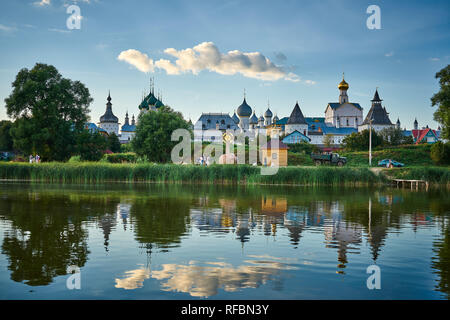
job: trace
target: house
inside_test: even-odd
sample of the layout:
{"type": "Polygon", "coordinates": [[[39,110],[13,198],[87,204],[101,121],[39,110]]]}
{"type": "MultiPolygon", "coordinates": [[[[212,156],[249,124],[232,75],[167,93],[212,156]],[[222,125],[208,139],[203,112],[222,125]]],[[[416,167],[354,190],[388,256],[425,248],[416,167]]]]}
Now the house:
{"type": "Polygon", "coordinates": [[[278,144],[278,149],[273,140],[271,140],[265,145],[260,148],[262,152],[262,159],[261,161],[263,165],[268,166],[276,165],[278,160],[278,166],[287,166],[288,161],[287,154],[288,146],[280,141],[278,144]]]}
{"type": "Polygon", "coordinates": [[[282,140],[282,142],[286,144],[294,144],[303,142],[307,142],[310,143],[311,141],[311,139],[307,136],[297,130],[296,130],[285,136],[282,140]]]}
{"type": "Polygon", "coordinates": [[[430,128],[425,128],[427,129],[412,130],[412,133],[415,144],[424,143],[433,143],[438,142],[439,138],[435,130],[433,130],[430,128]]]}

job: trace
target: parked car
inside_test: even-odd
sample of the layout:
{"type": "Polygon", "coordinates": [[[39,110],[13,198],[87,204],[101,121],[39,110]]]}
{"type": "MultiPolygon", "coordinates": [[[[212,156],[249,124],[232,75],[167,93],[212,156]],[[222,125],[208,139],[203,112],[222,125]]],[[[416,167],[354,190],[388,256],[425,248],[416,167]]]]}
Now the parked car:
{"type": "Polygon", "coordinates": [[[7,161],[11,160],[14,156],[11,152],[0,152],[0,161],[7,161]]]}
{"type": "Polygon", "coordinates": [[[391,159],[384,159],[378,162],[378,166],[387,167],[389,167],[391,164],[391,167],[402,167],[406,166],[404,164],[391,159]]]}
{"type": "Polygon", "coordinates": [[[319,154],[311,153],[311,159],[314,161],[315,165],[327,164],[331,164],[339,166],[344,166],[347,162],[347,158],[345,157],[340,157],[339,154],[335,153],[325,154],[319,154]]]}

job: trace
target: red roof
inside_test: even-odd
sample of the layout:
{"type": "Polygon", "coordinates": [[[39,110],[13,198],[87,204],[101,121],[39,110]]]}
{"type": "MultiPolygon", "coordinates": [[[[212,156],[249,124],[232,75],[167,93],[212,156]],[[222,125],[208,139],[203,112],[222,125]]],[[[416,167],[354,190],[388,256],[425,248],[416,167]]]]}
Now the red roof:
{"type": "Polygon", "coordinates": [[[436,132],[430,128],[426,128],[428,129],[412,130],[412,132],[413,136],[416,140],[415,144],[417,144],[421,142],[428,133],[431,130],[436,137],[436,132]]]}
{"type": "MultiPolygon", "coordinates": [[[[279,142],[278,149],[281,150],[287,150],[288,148],[288,146],[282,142],[280,140],[279,142]]],[[[270,149],[268,150],[272,149],[272,140],[270,141],[265,145],[260,148],[262,149],[270,149]]]]}

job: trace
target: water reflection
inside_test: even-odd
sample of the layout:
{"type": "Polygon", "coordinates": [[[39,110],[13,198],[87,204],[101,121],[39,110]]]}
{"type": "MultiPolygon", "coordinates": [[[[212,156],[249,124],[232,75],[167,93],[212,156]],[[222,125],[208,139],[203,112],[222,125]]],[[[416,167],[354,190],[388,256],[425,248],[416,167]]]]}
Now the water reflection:
{"type": "Polygon", "coordinates": [[[177,264],[164,264],[161,270],[156,270],[151,272],[151,277],[161,281],[162,290],[187,293],[194,297],[209,297],[217,294],[219,289],[222,288],[227,292],[235,292],[247,288],[257,288],[278,276],[282,270],[297,270],[298,268],[289,261],[293,259],[283,259],[267,256],[249,256],[250,259],[245,260],[243,265],[237,267],[225,262],[207,262],[200,264],[194,260],[185,265],[177,264]]]}
{"type": "MultiPolygon", "coordinates": [[[[434,251],[429,264],[434,273],[435,289],[449,298],[450,264],[449,220],[450,198],[445,191],[424,193],[420,197],[406,190],[330,189],[243,187],[130,186],[55,186],[0,184],[0,230],[3,234],[1,253],[6,258],[11,280],[32,286],[49,285],[55,278],[66,274],[67,265],[76,265],[82,268],[89,263],[91,248],[95,248],[94,238],[89,239],[94,232],[100,231],[102,253],[118,265],[122,255],[135,248],[144,249],[148,264],[132,268],[123,268],[120,275],[114,277],[115,288],[130,291],[145,287],[151,279],[156,280],[163,292],[186,293],[193,297],[208,297],[216,295],[222,290],[228,292],[260,288],[270,282],[276,283],[277,290],[283,290],[284,278],[303,272],[297,258],[307,253],[307,247],[327,251],[325,274],[331,264],[335,278],[352,275],[349,266],[367,252],[371,261],[363,260],[365,264],[377,263],[383,256],[385,247],[397,245],[393,236],[412,231],[420,238],[422,231],[429,230],[435,237],[431,243],[425,235],[421,245],[427,245],[434,251]],[[263,245],[272,239],[277,251],[282,254],[268,255],[263,245]],[[206,250],[207,243],[215,243],[218,252],[206,250]],[[160,259],[153,269],[149,259],[155,255],[160,259]],[[123,234],[131,234],[134,241],[124,242],[123,234]],[[230,256],[220,260],[219,251],[230,256]],[[243,249],[253,244],[251,254],[243,249]],[[242,249],[236,252],[233,242],[242,249]],[[111,248],[119,248],[113,255],[111,248]],[[291,259],[281,258],[294,255],[291,259]]],[[[312,257],[310,263],[316,263],[312,257]]]]}

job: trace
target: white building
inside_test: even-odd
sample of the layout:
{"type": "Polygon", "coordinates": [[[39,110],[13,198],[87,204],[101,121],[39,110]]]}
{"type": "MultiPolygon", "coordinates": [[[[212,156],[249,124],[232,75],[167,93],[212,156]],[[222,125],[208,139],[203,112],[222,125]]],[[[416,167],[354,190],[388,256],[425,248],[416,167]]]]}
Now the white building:
{"type": "Polygon", "coordinates": [[[123,143],[128,143],[132,140],[135,135],[136,131],[135,119],[133,114],[131,124],[129,122],[128,111],[126,114],[125,121],[124,125],[121,128],[121,134],[119,138],[120,142],[123,143]]]}
{"type": "Polygon", "coordinates": [[[386,128],[395,127],[390,120],[388,114],[385,107],[382,107],[382,101],[379,96],[377,89],[374,96],[372,100],[372,106],[367,115],[362,125],[358,126],[358,131],[360,132],[367,129],[368,130],[371,122],[372,129],[378,132],[386,128]]]}
{"type": "Polygon", "coordinates": [[[348,82],[347,84],[344,79],[339,83],[338,88],[340,92],[339,99],[339,103],[328,103],[325,112],[325,122],[332,124],[335,128],[351,127],[356,129],[363,121],[363,110],[358,103],[350,103],[348,98],[347,91],[349,87],[348,82]]]}
{"type": "Polygon", "coordinates": [[[104,115],[100,117],[99,127],[105,130],[108,134],[109,135],[113,133],[117,136],[118,136],[119,126],[118,118],[113,114],[110,94],[108,94],[105,114],[104,115]]]}

